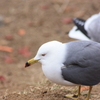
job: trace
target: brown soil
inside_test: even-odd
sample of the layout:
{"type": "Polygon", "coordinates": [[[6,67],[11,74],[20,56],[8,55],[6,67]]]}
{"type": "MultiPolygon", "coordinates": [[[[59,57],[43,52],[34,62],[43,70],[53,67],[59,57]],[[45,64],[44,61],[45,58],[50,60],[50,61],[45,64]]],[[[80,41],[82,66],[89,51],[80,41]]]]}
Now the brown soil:
{"type": "MultiPolygon", "coordinates": [[[[57,85],[47,80],[43,73],[41,69],[41,65],[38,63],[28,68],[24,68],[24,66],[25,62],[34,56],[40,45],[48,41],[55,40],[57,40],[63,42],[67,42],[72,41],[75,39],[71,39],[67,36],[67,32],[73,27],[73,23],[70,22],[70,18],[79,17],[86,19],[90,17],[92,15],[99,12],[100,10],[100,0],[4,0],[0,1],[0,45],[9,46],[13,48],[14,49],[12,53],[9,53],[4,51],[0,51],[0,76],[4,77],[3,81],[0,77],[0,100],[72,100],[70,99],[64,98],[64,95],[68,94],[72,94],[76,92],[75,91],[76,87],[66,87],[57,85]],[[18,51],[18,49],[27,46],[30,48],[31,55],[26,57],[26,56],[21,55],[18,51]],[[25,33],[24,35],[19,35],[18,33],[20,29],[24,29],[25,33]],[[11,62],[3,60],[7,55],[9,61],[9,57],[13,57],[12,58],[11,62]],[[69,21],[69,23],[67,23],[61,21],[65,18],[69,21]],[[6,35],[11,35],[13,38],[10,37],[6,35]]],[[[90,100],[100,100],[100,85],[95,85],[97,86],[94,86],[90,100]]],[[[83,91],[82,95],[80,100],[84,100],[86,92],[88,91],[83,91]]]]}

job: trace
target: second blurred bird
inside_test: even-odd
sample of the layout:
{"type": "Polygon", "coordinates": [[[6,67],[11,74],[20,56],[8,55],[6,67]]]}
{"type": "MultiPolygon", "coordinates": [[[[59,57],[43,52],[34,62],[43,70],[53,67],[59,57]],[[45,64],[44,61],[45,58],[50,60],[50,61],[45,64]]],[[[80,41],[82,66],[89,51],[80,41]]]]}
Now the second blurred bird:
{"type": "Polygon", "coordinates": [[[98,42],[100,42],[100,13],[93,15],[89,18],[86,20],[78,18],[74,18],[73,21],[73,22],[75,25],[68,34],[70,38],[72,38],[82,40],[92,40],[98,42]]]}

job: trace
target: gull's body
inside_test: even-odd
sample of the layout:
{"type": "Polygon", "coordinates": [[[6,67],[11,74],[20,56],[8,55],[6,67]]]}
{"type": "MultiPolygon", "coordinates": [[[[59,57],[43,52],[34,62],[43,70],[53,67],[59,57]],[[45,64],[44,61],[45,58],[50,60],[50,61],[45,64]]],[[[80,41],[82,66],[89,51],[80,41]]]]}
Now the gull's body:
{"type": "Polygon", "coordinates": [[[43,72],[48,79],[58,84],[63,85],[79,85],[84,85],[92,87],[94,85],[98,84],[100,81],[100,44],[96,42],[90,41],[76,41],[67,43],[63,43],[56,41],[52,41],[47,43],[46,43],[41,46],[38,51],[34,59],[29,60],[26,64],[26,67],[33,63],[38,61],[42,64],[42,68],[43,72]]]}
{"type": "Polygon", "coordinates": [[[82,40],[90,40],[98,42],[100,42],[100,13],[98,14],[92,15],[92,16],[85,21],[85,20],[77,18],[74,18],[73,21],[75,25],[69,33],[69,37],[82,40]]]}

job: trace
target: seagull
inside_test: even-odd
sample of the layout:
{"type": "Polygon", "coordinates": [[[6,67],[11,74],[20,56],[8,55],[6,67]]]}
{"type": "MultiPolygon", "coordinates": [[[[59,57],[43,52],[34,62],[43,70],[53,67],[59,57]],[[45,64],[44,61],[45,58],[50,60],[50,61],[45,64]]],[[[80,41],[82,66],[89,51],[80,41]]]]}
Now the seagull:
{"type": "Polygon", "coordinates": [[[39,48],[35,57],[31,59],[26,62],[25,67],[27,67],[37,62],[40,62],[42,65],[42,69],[45,76],[50,80],[55,83],[66,86],[68,85],[72,86],[73,85],[77,85],[78,87],[78,93],[73,95],[64,95],[68,98],[77,99],[80,97],[80,90],[82,85],[87,86],[89,86],[89,91],[86,100],[89,100],[91,91],[92,91],[92,87],[100,82],[100,43],[92,41],[78,40],[79,41],[74,41],[66,43],[64,43],[57,41],[52,41],[45,43],[39,48]]]}
{"type": "Polygon", "coordinates": [[[90,41],[90,40],[98,42],[100,42],[100,13],[93,15],[89,18],[86,20],[78,18],[74,18],[73,21],[75,25],[68,34],[69,36],[70,37],[76,39],[82,40],[86,40],[90,41]]]}

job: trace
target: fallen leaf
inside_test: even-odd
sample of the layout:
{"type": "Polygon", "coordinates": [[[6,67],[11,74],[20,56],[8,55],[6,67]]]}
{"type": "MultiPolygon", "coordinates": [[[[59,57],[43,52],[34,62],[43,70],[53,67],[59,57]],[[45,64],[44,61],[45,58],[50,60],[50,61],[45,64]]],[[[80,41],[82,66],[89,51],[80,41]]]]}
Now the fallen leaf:
{"type": "Polygon", "coordinates": [[[49,5],[42,5],[41,8],[43,10],[45,10],[49,8],[49,5]]]}
{"type": "Polygon", "coordinates": [[[13,48],[12,47],[4,46],[0,46],[0,50],[3,51],[9,52],[13,52],[13,48]]]}
{"type": "Polygon", "coordinates": [[[7,34],[4,38],[7,40],[13,40],[13,37],[10,33],[8,36],[7,34]]]}
{"type": "Polygon", "coordinates": [[[69,24],[73,22],[72,19],[73,18],[63,18],[62,21],[62,23],[67,24],[69,24]]]}
{"type": "Polygon", "coordinates": [[[33,22],[31,21],[29,21],[28,24],[29,27],[32,27],[33,26],[33,22]]]}
{"type": "Polygon", "coordinates": [[[4,62],[7,63],[13,63],[14,62],[14,58],[12,56],[8,55],[4,57],[4,62]]]}
{"type": "Polygon", "coordinates": [[[23,47],[19,49],[18,50],[19,53],[25,57],[29,57],[31,54],[30,50],[29,52],[29,47],[25,46],[26,47],[23,47]]]}
{"type": "Polygon", "coordinates": [[[81,91],[84,91],[89,89],[89,86],[83,86],[82,88],[81,86],[81,91]]]}
{"type": "Polygon", "coordinates": [[[0,77],[0,81],[5,81],[5,77],[1,75],[0,77]]]}
{"type": "Polygon", "coordinates": [[[22,36],[22,35],[26,35],[24,34],[26,33],[24,29],[19,29],[18,34],[22,36]]]}

